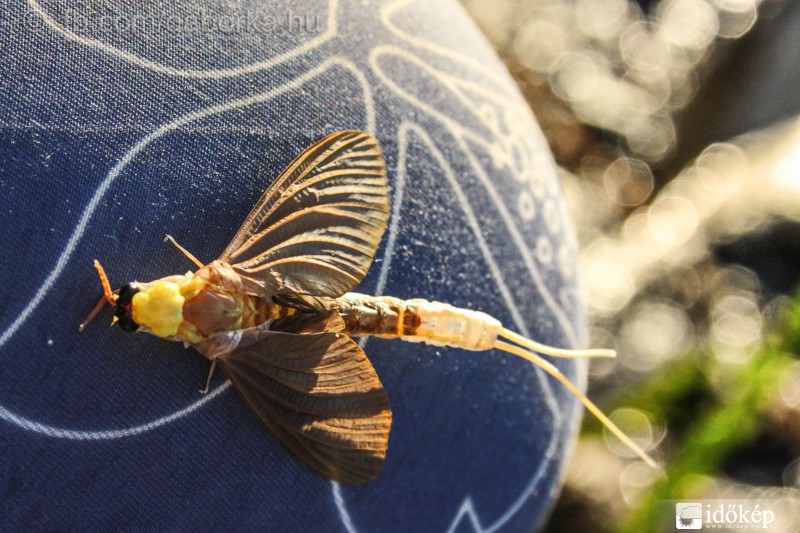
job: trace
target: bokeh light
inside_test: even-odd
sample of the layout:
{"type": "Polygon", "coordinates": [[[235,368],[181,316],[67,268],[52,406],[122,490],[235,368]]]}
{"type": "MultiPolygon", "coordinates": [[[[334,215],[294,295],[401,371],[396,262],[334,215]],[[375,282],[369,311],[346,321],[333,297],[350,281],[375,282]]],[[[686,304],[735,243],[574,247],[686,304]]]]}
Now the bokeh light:
{"type": "MultiPolygon", "coordinates": [[[[800,347],[800,297],[794,294],[800,274],[800,108],[787,106],[758,123],[754,116],[770,102],[734,100],[736,95],[754,94],[753,87],[770,87],[769,97],[793,102],[800,70],[792,59],[794,34],[785,28],[800,12],[789,0],[664,0],[638,3],[628,0],[468,0],[465,4],[507,63],[539,121],[561,168],[560,176],[580,242],[580,275],[591,320],[590,330],[593,346],[617,348],[620,358],[594,361],[590,370],[590,395],[612,411],[612,417],[633,439],[662,461],[667,475],[636,461],[622,443],[589,419],[566,478],[563,500],[557,506],[547,531],[660,531],[655,520],[657,498],[774,498],[768,502],[784,515],[773,531],[800,532],[800,364],[795,353],[800,347]],[[768,70],[771,58],[761,48],[787,56],[772,64],[790,72],[768,70]],[[786,317],[797,305],[796,332],[786,317]]],[[[535,252],[566,266],[564,251],[537,247],[535,252]]]]}

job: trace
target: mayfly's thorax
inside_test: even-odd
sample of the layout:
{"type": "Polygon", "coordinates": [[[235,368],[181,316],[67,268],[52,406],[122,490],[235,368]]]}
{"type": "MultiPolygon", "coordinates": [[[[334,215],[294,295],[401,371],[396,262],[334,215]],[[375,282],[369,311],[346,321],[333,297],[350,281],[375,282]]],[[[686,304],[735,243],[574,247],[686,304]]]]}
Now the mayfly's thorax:
{"type": "Polygon", "coordinates": [[[226,262],[214,261],[196,272],[166,277],[147,283],[136,283],[138,291],[132,300],[132,314],[135,321],[142,326],[143,330],[163,338],[179,341],[198,346],[218,334],[235,331],[267,323],[278,312],[268,299],[249,294],[240,276],[226,262]]]}

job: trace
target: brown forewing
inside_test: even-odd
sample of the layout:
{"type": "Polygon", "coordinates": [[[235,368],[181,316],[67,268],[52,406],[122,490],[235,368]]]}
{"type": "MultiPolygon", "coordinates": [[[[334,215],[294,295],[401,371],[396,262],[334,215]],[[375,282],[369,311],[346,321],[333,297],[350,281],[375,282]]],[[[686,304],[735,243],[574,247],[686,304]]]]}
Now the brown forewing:
{"type": "Polygon", "coordinates": [[[272,294],[290,293],[315,296],[338,297],[355,287],[366,274],[385,228],[389,210],[388,188],[384,161],[377,140],[367,133],[358,131],[342,131],[330,135],[311,146],[289,165],[262,196],[220,258],[230,263],[238,274],[272,294]]]}

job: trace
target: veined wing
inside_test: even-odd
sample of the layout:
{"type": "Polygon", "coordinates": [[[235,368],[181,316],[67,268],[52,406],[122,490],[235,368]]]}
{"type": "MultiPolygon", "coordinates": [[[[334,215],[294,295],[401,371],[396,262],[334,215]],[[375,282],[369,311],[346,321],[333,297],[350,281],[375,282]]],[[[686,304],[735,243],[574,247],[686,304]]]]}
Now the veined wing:
{"type": "Polygon", "coordinates": [[[326,478],[344,483],[365,483],[376,480],[382,470],[391,422],[391,413],[385,392],[372,366],[361,349],[347,336],[331,332],[298,334],[251,329],[245,332],[239,346],[230,353],[219,357],[217,362],[262,422],[277,439],[304,464],[326,478]]]}
{"type": "Polygon", "coordinates": [[[337,297],[352,289],[366,274],[385,228],[389,210],[388,191],[385,166],[378,142],[373,136],[361,131],[342,131],[327,136],[310,147],[292,162],[262,196],[220,258],[230,263],[240,275],[272,294],[291,293],[315,296],[337,297]]]}

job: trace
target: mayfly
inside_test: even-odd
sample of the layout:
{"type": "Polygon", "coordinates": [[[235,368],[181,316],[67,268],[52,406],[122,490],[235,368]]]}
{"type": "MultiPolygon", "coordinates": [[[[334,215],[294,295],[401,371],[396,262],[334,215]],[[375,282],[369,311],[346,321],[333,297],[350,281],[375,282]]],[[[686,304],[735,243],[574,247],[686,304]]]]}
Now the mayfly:
{"type": "Polygon", "coordinates": [[[608,428],[649,464],[655,463],[554,366],[534,352],[557,357],[614,356],[610,350],[566,350],[542,345],[504,328],[499,321],[484,313],[420,299],[404,300],[386,296],[371,296],[350,292],[366,275],[386,226],[389,213],[388,185],[382,152],[375,137],[360,131],[338,131],[316,142],[292,162],[267,189],[219,258],[206,265],[169,238],[200,270],[147,282],[131,282],[112,292],[100,262],[95,261],[105,294],[80,329],[100,311],[105,300],[115,308],[114,320],[125,332],[142,331],[195,348],[212,362],[206,392],[215,366],[220,367],[266,428],[301,462],[328,479],[353,484],[374,481],[382,471],[392,418],[389,402],[377,374],[353,337],[377,336],[478,351],[499,349],[533,362],[568,388],[608,428]]]}

